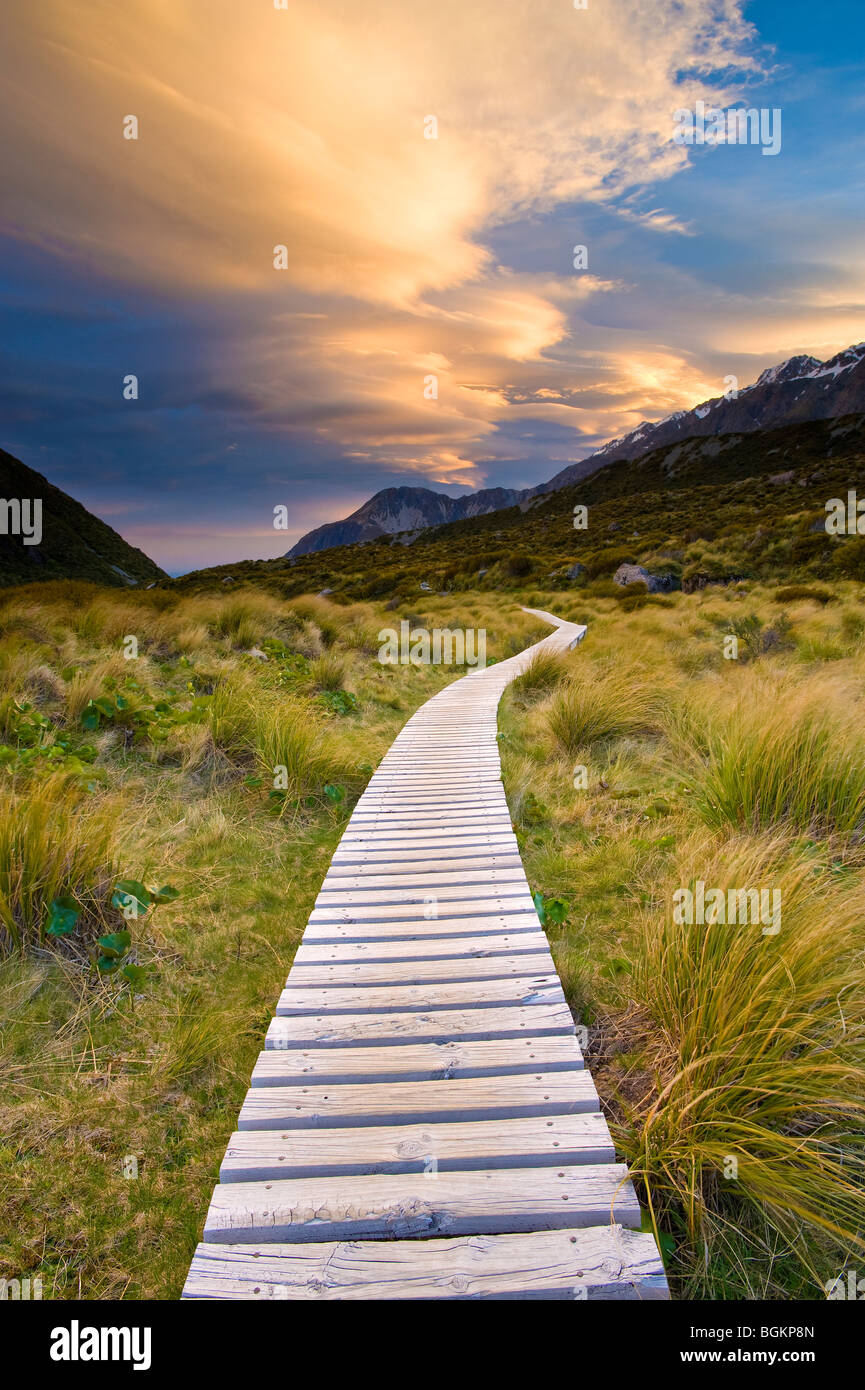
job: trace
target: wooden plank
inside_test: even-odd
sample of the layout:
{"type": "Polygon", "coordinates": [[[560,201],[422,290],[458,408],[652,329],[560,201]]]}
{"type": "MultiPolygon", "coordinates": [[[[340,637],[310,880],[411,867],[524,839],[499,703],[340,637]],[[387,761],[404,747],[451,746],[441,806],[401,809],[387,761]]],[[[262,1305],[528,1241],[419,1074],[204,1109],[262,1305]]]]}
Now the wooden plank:
{"type": "Polygon", "coordinates": [[[467,937],[486,933],[499,935],[504,932],[513,935],[524,932],[537,932],[540,923],[533,906],[531,913],[527,911],[499,914],[494,912],[482,915],[452,917],[440,915],[431,919],[418,918],[380,922],[347,923],[329,920],[309,923],[302,939],[305,944],[327,941],[428,940],[453,937],[467,937]]]}
{"type": "Polygon", "coordinates": [[[467,1010],[440,1010],[425,1012],[332,1014],[275,1016],[268,1027],[264,1047],[278,1049],[315,1046],[322,1048],[377,1045],[400,1045],[407,1042],[440,1042],[458,1038],[461,1042],[486,1039],[537,1038],[555,1035],[574,1035],[573,1019],[563,997],[558,1000],[521,1006],[506,1006],[467,1010]]]}
{"type": "Polygon", "coordinates": [[[525,913],[535,908],[526,885],[498,885],[494,891],[487,891],[480,885],[467,885],[462,892],[457,888],[445,888],[438,892],[416,893],[404,890],[394,898],[375,896],[372,902],[346,900],[340,895],[333,895],[334,901],[317,904],[309,919],[316,923],[336,921],[349,922],[408,920],[414,919],[435,920],[436,911],[447,917],[476,916],[480,914],[525,913]]]}
{"type": "Polygon", "coordinates": [[[428,864],[414,870],[407,865],[392,864],[386,872],[383,866],[366,866],[361,870],[334,872],[330,869],[322,884],[319,899],[333,893],[344,894],[385,889],[390,892],[403,888],[428,888],[465,887],[472,883],[494,886],[506,883],[527,884],[521,860],[517,857],[506,863],[478,860],[474,869],[451,863],[428,864]]]}
{"type": "Polygon", "coordinates": [[[282,1086],[314,1082],[318,1085],[332,1085],[351,1082],[415,1081],[583,1069],[583,1059],[575,1036],[546,1037],[468,1042],[464,1040],[383,1047],[351,1047],[331,1049],[305,1048],[266,1050],[259,1054],[251,1079],[251,1087],[282,1086]]]}
{"type": "Polygon", "coordinates": [[[223,1299],[256,1301],[411,1300],[585,1300],[632,1301],[663,1300],[669,1297],[664,1269],[652,1236],[613,1225],[584,1229],[439,1239],[286,1245],[198,1245],[182,1297],[186,1299],[223,1299]]]}
{"type": "Polygon", "coordinates": [[[521,865],[518,869],[464,872],[457,870],[434,875],[427,874],[382,876],[375,870],[345,879],[326,879],[315,901],[316,908],[344,904],[348,906],[381,903],[391,904],[426,902],[432,894],[440,902],[481,895],[514,896],[530,891],[521,865]]]}
{"type": "Polygon", "coordinates": [[[466,839],[464,843],[450,843],[444,848],[440,845],[424,845],[417,847],[410,842],[396,847],[377,849],[362,847],[339,848],[332,858],[330,872],[334,874],[351,873],[355,866],[389,865],[396,857],[411,871],[421,871],[426,866],[445,864],[471,867],[484,862],[508,864],[512,862],[521,862],[516,837],[511,834],[494,839],[487,837],[483,842],[466,839]]]}
{"type": "Polygon", "coordinates": [[[524,1169],[503,1169],[423,1174],[401,1174],[280,1180],[267,1183],[233,1183],[216,1186],[205,1222],[204,1240],[218,1242],[278,1241],[288,1243],[329,1240],[475,1234],[491,1234],[604,1225],[614,1222],[633,1228],[640,1226],[640,1209],[623,1165],[609,1164],[524,1169]]]}
{"type": "Polygon", "coordinates": [[[599,1107],[597,1093],[588,1071],[577,1070],[411,1082],[319,1084],[259,1087],[249,1089],[239,1114],[238,1129],[281,1129],[476,1120],[596,1111],[599,1107]]]}
{"type": "Polygon", "coordinates": [[[565,1001],[557,975],[542,974],[534,977],[517,976],[510,980],[470,981],[421,985],[394,985],[386,987],[320,988],[286,988],[281,994],[276,1011],[277,1015],[360,1013],[432,1012],[438,1009],[481,1009],[506,1005],[529,1005],[533,1003],[555,1003],[565,1001]]]}
{"type": "Polygon", "coordinates": [[[471,1171],[505,1167],[518,1168],[610,1163],[616,1158],[606,1121],[600,1111],[574,1114],[418,1125],[407,1124],[317,1129],[238,1131],[230,1137],[220,1175],[221,1182],[259,1182],[300,1177],[422,1172],[436,1164],[438,1171],[471,1171]]]}
{"type": "Polygon", "coordinates": [[[379,988],[392,986],[448,984],[460,981],[481,981],[546,976],[557,978],[551,952],[546,948],[541,952],[511,957],[507,955],[481,956],[451,956],[440,959],[418,959],[385,962],[363,961],[352,963],[304,963],[293,965],[287,980],[287,989],[355,988],[379,988]]]}
{"type": "Polygon", "coordinates": [[[455,826],[419,826],[408,820],[402,829],[389,823],[380,830],[352,823],[352,817],[342,834],[338,849],[350,848],[362,841],[380,845],[384,850],[394,839],[411,845],[421,841],[431,845],[445,845],[457,840],[469,840],[470,844],[483,844],[484,840],[498,840],[514,833],[512,824],[489,826],[482,819],[480,826],[473,824],[465,827],[455,826]]]}
{"type": "Polygon", "coordinates": [[[456,957],[483,957],[501,955],[511,956],[548,951],[547,939],[538,924],[537,931],[457,938],[431,937],[425,933],[409,941],[403,940],[322,942],[305,936],[295,954],[293,967],[310,964],[403,961],[456,957]]]}

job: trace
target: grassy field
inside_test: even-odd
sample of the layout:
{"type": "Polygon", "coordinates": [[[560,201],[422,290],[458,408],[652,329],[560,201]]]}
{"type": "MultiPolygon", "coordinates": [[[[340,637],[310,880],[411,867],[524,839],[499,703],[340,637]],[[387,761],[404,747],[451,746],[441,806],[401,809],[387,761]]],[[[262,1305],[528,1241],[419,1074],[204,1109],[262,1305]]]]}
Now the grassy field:
{"type": "Polygon", "coordinates": [[[865,1098],[865,743],[862,733],[865,615],[859,589],[838,587],[828,601],[799,598],[778,603],[780,589],[738,586],[690,595],[676,594],[629,611],[611,599],[550,601],[554,611],[589,624],[585,641],[565,662],[537,664],[506,693],[501,720],[505,780],[530,884],[542,894],[553,952],[573,1010],[589,1027],[589,1062],[611,1119],[620,1154],[629,1162],[659,1235],[676,1296],[695,1298],[820,1298],[840,1271],[862,1261],[865,1224],[863,1149],[865,1098]],[[763,888],[779,895],[780,921],[677,921],[675,893],[701,883],[724,892],[763,888]],[[727,640],[739,633],[736,659],[727,640]]]}
{"type": "MultiPolygon", "coordinates": [[[[377,659],[377,631],[411,614],[365,604],[339,608],[315,597],[289,602],[255,591],[190,598],[158,590],[131,596],[79,584],[49,584],[9,592],[0,599],[0,1060],[4,1079],[0,1124],[0,1278],[42,1275],[44,1298],[177,1298],[253,1065],[312,904],[352,806],[379,759],[414,708],[460,672],[448,667],[382,666],[377,659]],[[135,893],[165,888],[175,891],[147,904],[135,893]]],[[[513,604],[483,599],[462,606],[463,621],[487,630],[488,656],[507,657],[548,631],[513,604]]],[[[433,597],[416,616],[436,625],[447,606],[433,597]]]]}
{"type": "Polygon", "coordinates": [[[519,610],[520,601],[588,624],[588,637],[568,658],[537,663],[506,694],[499,720],[506,786],[525,862],[575,1017],[589,1027],[589,1059],[623,1156],[632,1166],[680,1298],[808,1298],[863,1255],[865,761],[861,735],[865,616],[858,584],[835,580],[819,589],[743,585],[618,601],[603,587],[414,594],[384,603],[283,596],[252,584],[196,593],[181,585],[132,594],[53,582],[0,595],[0,837],[0,1017],[4,1097],[0,1119],[0,1278],[41,1274],[46,1298],[177,1297],[257,1051],[327,864],[358,793],[410,712],[459,673],[448,667],[384,667],[377,661],[377,631],[407,618],[421,625],[486,628],[488,657],[501,660],[549,631],[519,610]],[[677,922],[673,895],[700,880],[710,888],[780,891],[781,928],[677,922]]]}

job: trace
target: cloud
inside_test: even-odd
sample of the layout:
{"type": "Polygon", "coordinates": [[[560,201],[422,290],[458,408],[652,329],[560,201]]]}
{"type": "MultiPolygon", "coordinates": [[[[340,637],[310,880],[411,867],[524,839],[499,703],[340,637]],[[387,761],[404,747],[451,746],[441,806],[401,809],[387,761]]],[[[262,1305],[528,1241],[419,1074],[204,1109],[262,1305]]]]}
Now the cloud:
{"type": "MultiPolygon", "coordinates": [[[[269,500],[269,466],[282,448],[308,493],[308,524],[346,513],[375,483],[407,477],[454,489],[493,481],[536,482],[613,435],[719,392],[725,371],[768,365],[777,349],[861,337],[856,236],[827,248],[794,293],[795,268],[770,290],[730,289],[697,254],[708,216],[715,236],[750,225],[755,246],[774,234],[770,218],[758,226],[755,201],[729,191],[714,208],[682,208],[656,188],[689,167],[690,153],[672,142],[673,111],[702,97],[722,106],[737,98],[739,79],[760,76],[756,37],[737,0],[613,0],[578,11],[565,0],[442,0],[431,7],[398,0],[287,0],[285,10],[227,0],[129,0],[111,7],[98,0],[18,0],[4,40],[7,74],[0,93],[4,227],[24,251],[93,287],[90,304],[75,300],[68,312],[94,316],[74,341],[93,345],[103,316],[114,317],[112,346],[134,320],[144,302],[172,336],[160,351],[155,331],[129,332],[122,362],[102,361],[100,378],[75,363],[54,393],[10,382],[16,417],[58,432],[62,416],[79,430],[122,371],[137,370],[144,388],[134,417],[115,399],[93,427],[104,477],[110,476],[109,439],[129,437],[156,457],[169,434],[202,441],[184,466],[262,489],[257,517],[269,500]],[[589,240],[591,272],[572,270],[572,248],[589,240]],[[519,264],[504,251],[506,229],[519,226],[519,264]],[[122,139],[123,118],[139,120],[139,140],[122,139]],[[276,245],[287,247],[286,270],[273,268],[276,245]],[[337,469],[344,473],[343,500],[335,496],[337,469]]],[[[238,544],[252,544],[261,531],[237,518],[238,544]]]]}
{"type": "MultiPolygon", "coordinates": [[[[751,33],[735,0],[627,0],[578,12],[559,0],[503,4],[498,0],[439,0],[433,11],[396,0],[287,0],[286,9],[214,0],[205,9],[182,0],[131,0],[110,9],[94,0],[23,5],[7,37],[8,76],[0,100],[6,136],[3,173],[6,228],[28,244],[122,284],[181,300],[218,295],[226,310],[225,342],[210,349],[214,404],[229,397],[273,428],[310,430],[405,464],[404,444],[430,445],[411,458],[434,477],[474,468],[464,451],[486,438],[508,406],[497,386],[512,364],[535,363],[568,339],[574,305],[605,290],[595,277],[530,282],[497,265],[484,238],[491,227],[587,199],[603,203],[683,168],[688,155],[670,142],[671,112],[716,71],[749,70],[751,33]],[[436,361],[442,378],[438,410],[425,410],[418,383],[436,361]],[[487,394],[460,389],[479,371],[493,382],[487,394]],[[138,140],[122,138],[127,115],[138,117],[138,140]],[[273,247],[287,247],[286,270],[274,269],[273,247]]],[[[674,228],[676,219],[657,211],[638,215],[657,227],[674,228]]]]}

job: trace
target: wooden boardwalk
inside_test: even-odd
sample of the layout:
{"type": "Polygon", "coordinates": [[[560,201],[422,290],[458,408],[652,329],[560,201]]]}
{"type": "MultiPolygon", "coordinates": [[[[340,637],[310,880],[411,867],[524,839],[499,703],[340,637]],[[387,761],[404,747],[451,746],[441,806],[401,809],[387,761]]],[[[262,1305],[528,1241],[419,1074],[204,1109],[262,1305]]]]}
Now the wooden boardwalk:
{"type": "Polygon", "coordinates": [[[505,687],[539,649],[565,650],[580,640],[586,629],[530,609],[556,631],[528,651],[456,681],[424,704],[405,725],[360,798],[331,863],[280,999],[222,1166],[183,1296],[210,1299],[666,1298],[667,1286],[654,1238],[640,1232],[640,1209],[624,1166],[619,1166],[521,863],[507,808],[496,739],[498,702],[505,687]]]}

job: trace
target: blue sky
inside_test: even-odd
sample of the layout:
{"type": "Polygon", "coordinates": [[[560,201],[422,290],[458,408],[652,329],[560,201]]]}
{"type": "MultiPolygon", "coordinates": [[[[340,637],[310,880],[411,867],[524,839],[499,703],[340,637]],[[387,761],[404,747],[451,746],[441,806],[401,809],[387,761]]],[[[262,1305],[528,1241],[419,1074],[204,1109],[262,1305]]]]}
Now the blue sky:
{"type": "Polygon", "coordinates": [[[346,514],[379,488],[406,483],[459,493],[480,486],[536,484],[626,429],[719,393],[728,372],[745,384],[771,363],[802,350],[824,357],[865,336],[863,117],[865,113],[865,17],[853,0],[823,3],[717,0],[609,0],[573,14],[558,0],[444,0],[433,26],[395,0],[369,0],[362,17],[348,0],[295,0],[279,15],[215,1],[206,20],[185,0],[167,17],[134,0],[106,22],[97,3],[48,3],[37,12],[23,4],[6,46],[1,288],[4,319],[0,442],[173,571],[284,552],[304,530],[346,514]],[[783,140],[776,159],[751,146],[683,150],[672,145],[672,111],[701,95],[717,104],[781,107],[783,140]],[[139,111],[140,141],[122,142],[120,120],[139,111]],[[272,530],[276,505],[289,506],[292,531],[272,530]],[[139,400],[121,399],[125,374],[139,375],[139,400]],[[589,247],[588,272],[573,271],[574,244],[589,247]],[[423,117],[438,112],[438,140],[423,141],[423,117]],[[288,273],[272,268],[274,244],[288,247],[288,273]],[[432,372],[440,397],[430,404],[421,389],[432,372]]]}

